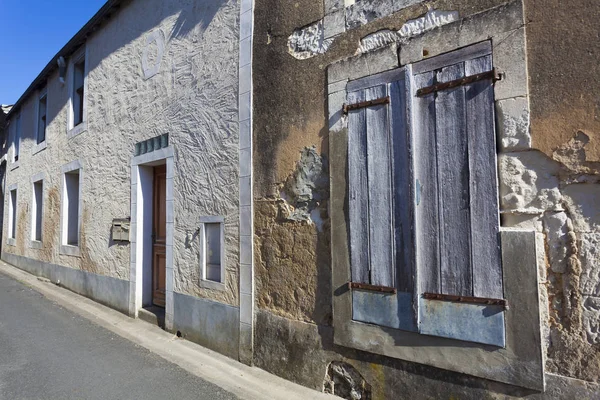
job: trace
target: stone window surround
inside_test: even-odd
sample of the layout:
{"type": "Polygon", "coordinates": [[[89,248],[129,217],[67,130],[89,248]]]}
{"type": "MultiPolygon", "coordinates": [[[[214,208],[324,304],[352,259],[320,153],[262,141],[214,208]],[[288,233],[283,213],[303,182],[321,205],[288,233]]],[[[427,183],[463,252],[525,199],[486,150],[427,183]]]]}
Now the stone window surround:
{"type": "Polygon", "coordinates": [[[60,218],[60,234],[59,239],[60,243],[59,252],[62,255],[77,257],[81,257],[81,251],[80,247],[81,243],[81,227],[83,204],[83,198],[82,194],[83,188],[83,162],[80,160],[76,160],[61,166],[61,195],[60,218]],[[65,213],[66,211],[64,207],[66,192],[65,174],[79,169],[79,183],[78,190],[79,188],[78,221],[78,245],[76,246],[65,244],[63,242],[63,237],[66,227],[64,226],[65,220],[65,213]]]}
{"type": "MultiPolygon", "coordinates": [[[[347,122],[341,111],[346,95],[345,87],[348,81],[413,63],[423,59],[423,49],[427,49],[430,57],[486,40],[492,40],[494,65],[503,76],[503,80],[497,82],[494,89],[496,104],[503,99],[528,96],[522,20],[515,16],[514,8],[520,8],[519,15],[522,19],[522,5],[518,1],[501,9],[495,9],[443,27],[413,39],[399,49],[395,45],[330,65],[328,71],[329,111],[332,203],[331,208],[334,322],[334,340],[336,344],[378,354],[433,366],[537,390],[544,390],[544,361],[541,346],[541,328],[536,253],[544,251],[541,239],[535,233],[502,229],[503,265],[506,297],[517,305],[506,311],[507,347],[503,349],[448,339],[432,337],[352,321],[351,294],[344,288],[350,279],[350,273],[347,234],[347,216],[344,211],[346,192],[347,122]],[[482,363],[488,364],[485,370],[480,367],[482,363]]],[[[503,135],[498,129],[498,137],[503,135]]]]}
{"type": "Polygon", "coordinates": [[[174,306],[173,299],[174,276],[173,265],[174,219],[174,150],[172,145],[155,151],[132,157],[131,162],[131,189],[130,264],[130,288],[129,311],[130,316],[137,318],[140,310],[143,306],[142,296],[143,284],[143,243],[141,239],[143,235],[143,224],[138,222],[138,217],[143,216],[143,198],[140,194],[142,190],[139,177],[139,167],[157,165],[161,163],[166,163],[166,251],[165,320],[165,329],[169,331],[173,329],[174,306]]]}
{"type": "Polygon", "coordinates": [[[200,229],[200,233],[198,236],[200,248],[199,266],[200,270],[200,286],[205,288],[224,291],[226,288],[225,282],[226,278],[226,259],[224,229],[225,220],[223,216],[203,216],[199,218],[200,229]],[[221,254],[220,277],[220,282],[205,279],[206,275],[205,245],[205,234],[204,225],[208,223],[216,223],[220,224],[220,250],[221,254]]]}
{"type": "MultiPolygon", "coordinates": [[[[44,199],[45,187],[46,189],[45,180],[45,172],[41,172],[36,174],[31,177],[32,197],[32,207],[33,205],[33,196],[35,196],[34,187],[34,183],[42,182],[42,199],[44,199]]],[[[29,246],[35,249],[43,249],[43,232],[42,234],[42,241],[38,241],[34,239],[32,234],[30,237],[29,246]]],[[[41,226],[44,227],[45,216],[43,211],[44,201],[42,201],[42,205],[41,226]]],[[[32,208],[31,219],[31,233],[33,234],[33,227],[36,222],[33,218],[33,210],[32,208]]]]}
{"type": "Polygon", "coordinates": [[[46,96],[46,121],[48,121],[48,92],[46,85],[42,90],[38,91],[36,98],[37,100],[35,104],[35,143],[32,149],[32,155],[33,155],[47,148],[47,134],[48,132],[46,123],[46,135],[43,142],[37,143],[37,139],[39,136],[40,101],[42,97],[46,96]]]}
{"type": "Polygon", "coordinates": [[[10,194],[13,190],[17,190],[16,202],[12,206],[16,209],[14,215],[18,216],[18,184],[16,183],[11,185],[7,187],[6,193],[10,195],[7,196],[7,201],[9,204],[6,208],[8,216],[7,220],[10,222],[7,225],[8,228],[7,233],[7,239],[6,244],[9,246],[17,246],[16,237],[16,228],[15,231],[15,237],[10,237],[10,231],[12,227],[16,222],[13,218],[11,211],[11,205],[12,199],[10,194]]]}
{"type": "Polygon", "coordinates": [[[67,74],[69,99],[68,98],[67,117],[67,138],[72,138],[86,131],[88,121],[87,117],[88,99],[89,95],[88,88],[89,60],[87,47],[84,43],[83,47],[76,52],[70,57],[67,74]],[[74,127],[73,95],[74,85],[74,65],[83,60],[85,60],[84,69],[84,86],[83,113],[82,122],[74,127]]]}

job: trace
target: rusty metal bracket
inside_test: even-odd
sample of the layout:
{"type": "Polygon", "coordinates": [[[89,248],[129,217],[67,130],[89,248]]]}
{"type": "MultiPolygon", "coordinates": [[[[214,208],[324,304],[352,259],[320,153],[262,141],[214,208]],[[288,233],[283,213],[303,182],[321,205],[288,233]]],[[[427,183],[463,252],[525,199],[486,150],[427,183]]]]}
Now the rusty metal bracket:
{"type": "Polygon", "coordinates": [[[397,293],[397,289],[392,287],[380,286],[367,284],[363,283],[354,282],[350,282],[349,281],[348,286],[350,290],[355,289],[357,290],[372,291],[384,293],[396,294],[397,293]]]}
{"type": "Polygon", "coordinates": [[[432,300],[436,300],[465,303],[470,304],[495,305],[500,306],[506,310],[509,308],[508,303],[506,299],[499,299],[476,297],[463,296],[429,293],[425,293],[421,296],[425,299],[432,300]]]}
{"type": "Polygon", "coordinates": [[[461,86],[484,80],[491,80],[494,82],[500,80],[502,76],[496,75],[496,70],[492,69],[491,71],[486,72],[469,76],[455,80],[443,83],[440,83],[417,90],[416,97],[422,97],[428,95],[435,92],[451,89],[461,86]]]}
{"type": "Polygon", "coordinates": [[[343,113],[346,114],[350,111],[358,109],[385,104],[389,104],[390,102],[390,97],[388,96],[386,97],[373,100],[365,101],[353,104],[344,104],[343,107],[343,113]]]}

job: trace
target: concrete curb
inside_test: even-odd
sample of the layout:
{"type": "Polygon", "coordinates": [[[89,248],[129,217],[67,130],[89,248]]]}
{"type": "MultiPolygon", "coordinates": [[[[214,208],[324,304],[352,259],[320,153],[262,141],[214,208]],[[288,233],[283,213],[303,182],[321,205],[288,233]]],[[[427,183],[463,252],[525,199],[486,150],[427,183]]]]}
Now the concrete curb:
{"type": "Polygon", "coordinates": [[[141,346],[194,375],[218,386],[242,399],[266,399],[297,400],[316,399],[340,399],[337,397],[321,393],[293,383],[254,367],[250,367],[188,341],[180,339],[156,326],[131,318],[121,313],[61,287],[23,271],[0,260],[0,272],[26,285],[57,304],[134,343],[141,346]]]}

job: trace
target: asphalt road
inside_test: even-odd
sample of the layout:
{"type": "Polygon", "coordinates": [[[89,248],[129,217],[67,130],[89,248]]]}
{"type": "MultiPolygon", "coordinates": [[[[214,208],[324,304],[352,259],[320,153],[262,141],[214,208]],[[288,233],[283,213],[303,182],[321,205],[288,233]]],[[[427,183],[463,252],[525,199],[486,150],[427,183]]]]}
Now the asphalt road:
{"type": "Polygon", "coordinates": [[[237,398],[218,387],[195,376],[139,346],[132,343],[55,304],[33,290],[0,273],[0,399],[14,400],[23,399],[175,399],[207,399],[216,400],[237,398]]]}

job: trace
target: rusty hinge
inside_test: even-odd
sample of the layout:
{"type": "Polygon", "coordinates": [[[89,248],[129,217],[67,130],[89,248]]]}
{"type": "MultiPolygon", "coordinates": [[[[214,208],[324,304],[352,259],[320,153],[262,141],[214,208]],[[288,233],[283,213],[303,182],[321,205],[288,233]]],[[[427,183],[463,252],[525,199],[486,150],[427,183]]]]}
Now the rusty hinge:
{"type": "Polygon", "coordinates": [[[473,75],[462,78],[444,83],[440,83],[430,86],[419,89],[416,94],[417,97],[422,97],[435,92],[454,88],[483,80],[491,79],[494,82],[501,79],[496,74],[495,68],[490,71],[473,75]]]}
{"type": "Polygon", "coordinates": [[[389,96],[386,97],[352,104],[344,104],[343,107],[343,113],[346,114],[350,111],[358,109],[385,104],[389,104],[390,100],[389,96]]]}
{"type": "Polygon", "coordinates": [[[396,294],[397,293],[397,289],[392,287],[380,286],[362,283],[354,282],[349,282],[348,285],[349,289],[355,289],[359,290],[372,291],[384,293],[396,294]]]}
{"type": "Polygon", "coordinates": [[[507,300],[503,299],[484,298],[480,297],[474,297],[453,295],[439,294],[429,293],[425,293],[421,296],[425,299],[434,300],[438,300],[456,302],[472,304],[493,305],[502,306],[506,311],[508,308],[508,304],[507,300]]]}

